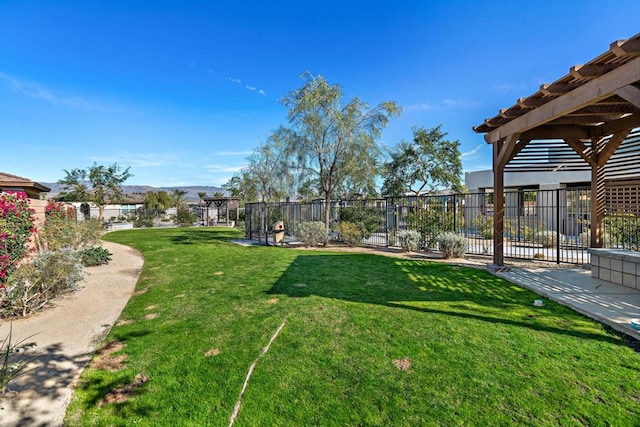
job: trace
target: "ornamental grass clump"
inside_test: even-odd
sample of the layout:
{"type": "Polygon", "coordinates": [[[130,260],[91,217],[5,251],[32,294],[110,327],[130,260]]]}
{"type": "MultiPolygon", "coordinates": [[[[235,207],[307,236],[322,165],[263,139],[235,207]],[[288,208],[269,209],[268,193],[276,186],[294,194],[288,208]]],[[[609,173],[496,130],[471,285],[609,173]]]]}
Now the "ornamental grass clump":
{"type": "Polygon", "coordinates": [[[12,329],[11,325],[9,333],[0,344],[0,395],[5,394],[9,383],[18,377],[28,372],[27,366],[33,358],[34,354],[31,350],[37,346],[34,342],[28,342],[24,339],[17,342],[13,342],[12,329]]]}
{"type": "Polygon", "coordinates": [[[437,239],[439,249],[443,254],[443,258],[462,258],[467,251],[468,245],[467,239],[462,235],[452,232],[446,232],[439,235],[437,239]]]}
{"type": "Polygon", "coordinates": [[[326,244],[327,240],[327,229],[324,223],[319,221],[312,221],[310,222],[304,222],[297,225],[295,231],[296,239],[301,242],[306,246],[317,246],[326,244]]]}
{"type": "Polygon", "coordinates": [[[397,236],[401,247],[404,252],[416,252],[421,248],[422,244],[422,237],[420,233],[416,230],[402,230],[398,232],[397,236]]]}

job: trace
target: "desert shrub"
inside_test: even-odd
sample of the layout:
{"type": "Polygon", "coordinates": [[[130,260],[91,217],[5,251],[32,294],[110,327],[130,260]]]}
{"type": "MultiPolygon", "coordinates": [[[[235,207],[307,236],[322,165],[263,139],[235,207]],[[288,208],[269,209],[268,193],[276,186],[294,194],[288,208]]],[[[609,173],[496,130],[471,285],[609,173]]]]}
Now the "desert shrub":
{"type": "Polygon", "coordinates": [[[140,214],[139,215],[135,215],[132,219],[132,220],[134,227],[139,228],[150,228],[154,226],[154,217],[140,214]]]}
{"type": "Polygon", "coordinates": [[[64,217],[54,216],[46,218],[44,226],[40,229],[39,236],[40,240],[46,249],[55,251],[65,247],[77,248],[79,245],[80,236],[79,235],[78,226],[75,221],[72,221],[64,217]]]}
{"type": "Polygon", "coordinates": [[[9,383],[21,375],[27,372],[27,365],[32,361],[34,354],[31,350],[37,346],[34,342],[25,342],[29,338],[16,341],[13,340],[12,327],[11,325],[9,333],[0,344],[0,395],[5,394],[9,383]]]}
{"type": "Polygon", "coordinates": [[[413,252],[417,251],[421,248],[422,244],[422,236],[418,231],[414,230],[402,230],[398,232],[397,237],[400,245],[403,251],[408,252],[413,252]]]}
{"type": "Polygon", "coordinates": [[[198,220],[198,216],[189,210],[187,209],[179,209],[175,215],[173,219],[175,224],[181,227],[188,227],[198,220]]]}
{"type": "Polygon", "coordinates": [[[94,246],[100,242],[100,238],[104,230],[104,225],[101,220],[95,218],[91,218],[86,220],[78,222],[78,229],[79,235],[78,239],[79,243],[78,249],[85,247],[94,246]]]}
{"type": "Polygon", "coordinates": [[[92,247],[86,248],[80,251],[80,257],[81,261],[84,266],[95,266],[99,265],[108,264],[111,259],[111,253],[106,249],[100,246],[94,246],[92,247]]]}
{"type": "Polygon", "coordinates": [[[83,277],[83,268],[78,253],[70,248],[64,248],[57,251],[44,251],[35,256],[31,262],[22,264],[10,278],[4,287],[0,288],[0,317],[25,316],[38,311],[45,306],[53,298],[75,290],[77,284],[83,277]]]}
{"type": "Polygon", "coordinates": [[[319,221],[313,221],[309,222],[304,222],[297,225],[295,229],[295,235],[297,240],[301,242],[306,246],[314,246],[326,244],[327,240],[327,229],[324,223],[319,221]]]}
{"type": "Polygon", "coordinates": [[[481,214],[476,217],[472,220],[472,223],[475,228],[480,236],[485,239],[492,239],[494,232],[494,220],[493,216],[481,214]]]}
{"type": "Polygon", "coordinates": [[[435,248],[437,245],[437,236],[443,232],[453,230],[454,226],[454,215],[453,211],[444,209],[444,204],[433,201],[426,206],[416,209],[407,215],[406,219],[408,228],[412,230],[416,230],[421,234],[422,241],[427,248],[435,248]]]}
{"type": "Polygon", "coordinates": [[[347,222],[357,224],[361,231],[363,239],[368,239],[372,233],[377,231],[381,220],[379,211],[356,205],[354,206],[349,206],[341,208],[339,212],[340,222],[347,222]]]}
{"type": "Polygon", "coordinates": [[[46,219],[44,226],[40,233],[40,239],[44,244],[45,248],[51,251],[56,251],[68,247],[77,250],[98,244],[103,230],[103,225],[100,220],[93,218],[82,221],[76,222],[76,220],[58,216],[51,216],[46,219]]]}
{"type": "Polygon", "coordinates": [[[462,235],[456,233],[450,232],[446,232],[439,235],[437,239],[438,243],[439,250],[443,253],[444,258],[458,258],[463,257],[467,250],[468,244],[467,239],[462,235]]]}
{"type": "Polygon", "coordinates": [[[540,243],[543,247],[548,248],[556,247],[559,239],[560,244],[565,241],[565,236],[554,231],[548,230],[542,230],[544,231],[539,231],[534,234],[534,241],[540,243]]]}
{"type": "Polygon", "coordinates": [[[345,221],[337,225],[335,229],[339,234],[339,239],[345,243],[350,246],[355,246],[359,245],[362,241],[363,235],[362,227],[357,224],[351,222],[345,221]]]}

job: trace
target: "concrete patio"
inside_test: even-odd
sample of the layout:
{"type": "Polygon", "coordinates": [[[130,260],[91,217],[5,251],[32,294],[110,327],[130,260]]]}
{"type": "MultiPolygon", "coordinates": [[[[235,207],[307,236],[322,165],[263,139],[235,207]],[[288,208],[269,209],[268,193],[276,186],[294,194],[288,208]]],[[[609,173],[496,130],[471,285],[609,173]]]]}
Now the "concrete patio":
{"type": "Polygon", "coordinates": [[[640,319],[640,290],[618,285],[591,277],[590,269],[563,266],[561,267],[512,267],[497,270],[494,274],[530,290],[551,300],[569,307],[618,331],[640,340],[640,331],[631,327],[630,319],[640,319]]]}

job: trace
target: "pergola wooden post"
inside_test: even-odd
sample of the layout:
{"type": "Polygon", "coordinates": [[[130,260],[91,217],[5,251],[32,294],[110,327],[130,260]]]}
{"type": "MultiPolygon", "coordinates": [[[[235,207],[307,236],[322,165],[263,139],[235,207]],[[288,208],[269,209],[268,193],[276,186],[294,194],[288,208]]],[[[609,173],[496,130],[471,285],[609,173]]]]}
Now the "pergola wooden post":
{"type": "Polygon", "coordinates": [[[500,163],[499,158],[500,151],[503,144],[500,142],[493,145],[494,183],[494,208],[493,212],[494,218],[493,253],[493,260],[495,265],[503,265],[504,243],[504,193],[504,165],[500,163]]]}
{"type": "MultiPolygon", "coordinates": [[[[485,133],[485,140],[493,146],[494,190],[494,260],[495,266],[502,266],[504,259],[504,171],[509,170],[518,171],[591,170],[591,247],[600,247],[604,246],[605,189],[606,165],[633,129],[640,126],[640,33],[628,39],[612,43],[609,50],[586,64],[573,66],[567,75],[550,84],[542,85],[539,91],[526,98],[520,98],[512,107],[500,110],[498,115],[473,128],[477,133],[485,133]],[[510,168],[510,161],[518,160],[517,164],[510,168]],[[569,148],[569,154],[557,142],[569,148]]],[[[640,148],[632,147],[634,154],[628,162],[618,161],[615,173],[619,176],[636,172],[640,166],[640,148]]]]}

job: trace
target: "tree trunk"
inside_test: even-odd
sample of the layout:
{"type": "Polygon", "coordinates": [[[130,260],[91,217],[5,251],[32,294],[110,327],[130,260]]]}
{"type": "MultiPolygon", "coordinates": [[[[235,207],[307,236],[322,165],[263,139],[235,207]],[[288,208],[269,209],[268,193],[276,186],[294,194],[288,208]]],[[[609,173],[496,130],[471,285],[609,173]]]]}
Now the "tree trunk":
{"type": "Polygon", "coordinates": [[[327,192],[325,195],[325,223],[327,234],[327,238],[325,241],[325,246],[327,243],[329,232],[330,219],[331,201],[330,196],[327,192]]]}

